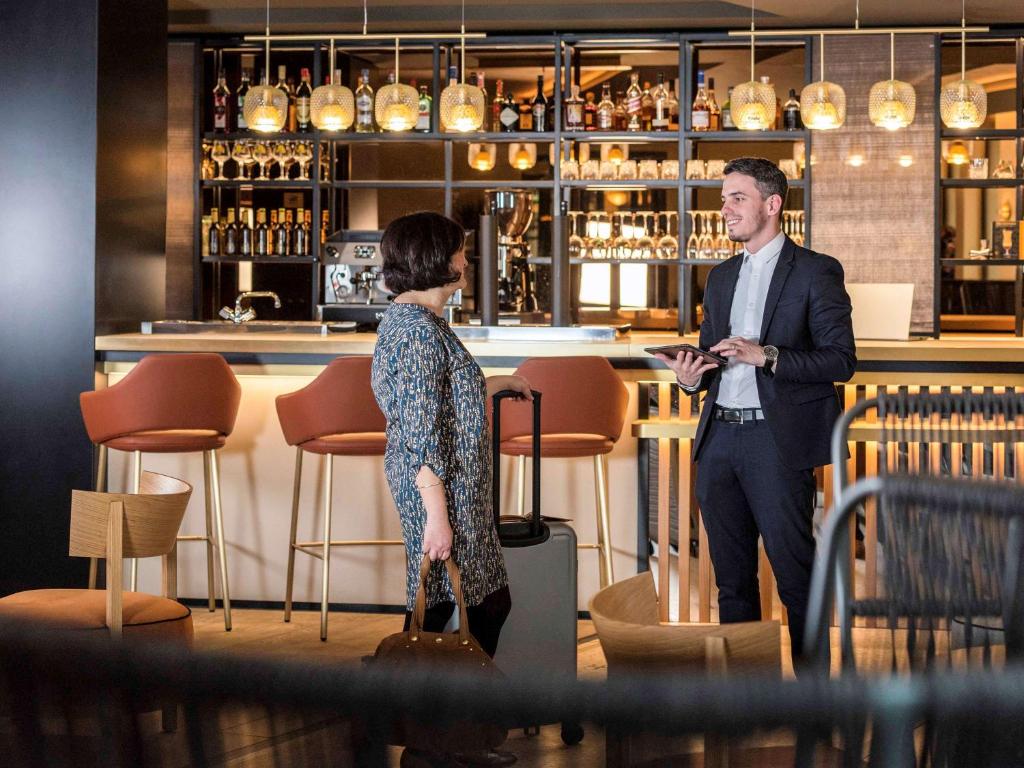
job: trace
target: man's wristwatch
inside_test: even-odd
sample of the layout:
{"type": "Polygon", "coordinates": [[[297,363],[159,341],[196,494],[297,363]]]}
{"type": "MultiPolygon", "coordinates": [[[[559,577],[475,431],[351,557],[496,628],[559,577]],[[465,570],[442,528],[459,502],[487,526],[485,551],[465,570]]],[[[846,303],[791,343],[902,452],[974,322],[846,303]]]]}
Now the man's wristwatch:
{"type": "Polygon", "coordinates": [[[774,374],[779,352],[778,348],[774,346],[768,345],[763,347],[763,351],[765,358],[763,369],[766,374],[770,376],[774,375],[774,374]]]}

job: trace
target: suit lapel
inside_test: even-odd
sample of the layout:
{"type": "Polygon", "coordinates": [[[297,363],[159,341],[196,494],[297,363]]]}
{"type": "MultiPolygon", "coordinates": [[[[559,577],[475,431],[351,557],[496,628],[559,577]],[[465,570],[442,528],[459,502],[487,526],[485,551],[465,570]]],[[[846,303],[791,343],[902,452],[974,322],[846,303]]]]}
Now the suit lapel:
{"type": "Polygon", "coordinates": [[[786,236],[775,270],[774,270],[765,302],[761,328],[758,343],[763,346],[766,332],[770,326],[771,320],[785,283],[791,270],[794,258],[795,244],[786,236]]]}
{"type": "Polygon", "coordinates": [[[720,337],[724,339],[731,334],[731,309],[741,266],[742,266],[743,255],[742,253],[724,264],[720,267],[726,271],[722,281],[721,294],[721,299],[717,304],[725,310],[718,317],[718,328],[724,329],[720,337]]]}

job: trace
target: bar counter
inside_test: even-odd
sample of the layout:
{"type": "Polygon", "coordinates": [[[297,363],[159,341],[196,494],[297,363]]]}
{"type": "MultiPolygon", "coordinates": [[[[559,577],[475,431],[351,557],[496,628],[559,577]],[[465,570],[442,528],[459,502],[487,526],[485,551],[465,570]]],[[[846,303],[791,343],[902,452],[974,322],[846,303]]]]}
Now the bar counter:
{"type": "MultiPolygon", "coordinates": [[[[96,387],[118,382],[143,355],[154,352],[214,351],[225,356],[238,377],[243,391],[237,425],[221,454],[222,490],[232,598],[244,604],[278,604],[283,602],[294,452],[283,439],[274,407],[274,397],[303,387],[337,355],[371,355],[375,341],[374,333],[329,334],[211,332],[195,334],[122,334],[96,337],[96,387]]],[[[648,489],[663,481],[648,475],[669,472],[668,467],[650,467],[637,439],[679,440],[687,457],[690,421],[687,402],[680,418],[670,408],[672,374],[642,349],[680,340],[674,333],[636,332],[608,341],[466,341],[466,345],[488,374],[509,372],[529,356],[604,355],[620,373],[630,392],[630,408],[623,434],[609,458],[610,507],[616,579],[632,575],[645,548],[648,489]],[[650,420],[675,422],[672,428],[644,429],[650,420]]],[[[1024,387],[1024,339],[986,335],[958,335],[934,339],[858,342],[858,368],[854,379],[843,388],[845,402],[874,394],[882,387],[1024,387]]],[[[398,539],[401,535],[380,458],[344,458],[335,461],[334,539],[398,539]]],[[[335,549],[332,562],[331,602],[343,606],[381,607],[401,604],[404,592],[404,551],[399,547],[335,549]]],[[[596,541],[592,462],[580,459],[545,460],[542,486],[545,514],[573,519],[581,542],[596,541]]],[[[183,598],[203,598],[206,594],[204,546],[184,543],[179,546],[179,591],[183,598]]],[[[321,528],[318,490],[323,469],[309,460],[303,481],[298,538],[316,539],[321,528]]],[[[201,489],[203,465],[199,456],[155,455],[144,456],[144,468],[181,477],[201,489]]],[[[319,599],[319,561],[299,556],[296,566],[295,601],[311,603],[319,599]]],[[[580,550],[579,604],[582,609],[599,586],[596,550],[580,550]]],[[[128,488],[129,456],[110,452],[110,489],[128,488]]],[[[181,532],[201,533],[204,519],[202,493],[196,492],[192,500],[181,532]]],[[[505,510],[514,506],[514,463],[507,458],[501,470],[505,510]]],[[[140,589],[159,587],[159,564],[145,561],[140,570],[140,589]]],[[[651,520],[665,513],[667,506],[651,501],[651,520]]],[[[678,483],[689,474],[680,466],[678,483]]]]}

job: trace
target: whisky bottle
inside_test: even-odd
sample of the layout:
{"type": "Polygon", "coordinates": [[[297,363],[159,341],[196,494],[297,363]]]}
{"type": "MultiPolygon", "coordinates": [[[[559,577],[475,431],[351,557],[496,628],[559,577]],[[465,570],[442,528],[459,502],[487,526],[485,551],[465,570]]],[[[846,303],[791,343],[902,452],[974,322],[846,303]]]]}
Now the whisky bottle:
{"type": "Polygon", "coordinates": [[[278,215],[276,209],[271,209],[269,214],[268,237],[268,256],[277,256],[278,234],[278,215]]]}
{"type": "Polygon", "coordinates": [[[565,123],[564,127],[566,131],[580,131],[585,129],[584,118],[584,103],[579,94],[579,85],[574,83],[571,87],[571,96],[565,100],[565,123]]]}
{"type": "Polygon", "coordinates": [[[594,91],[589,91],[585,93],[584,114],[584,131],[594,131],[596,128],[596,119],[597,105],[595,101],[596,97],[594,91]]]}
{"type": "Polygon", "coordinates": [[[513,92],[510,90],[505,96],[500,114],[501,132],[515,132],[519,130],[520,118],[518,105],[515,99],[513,92]]]}
{"type": "Polygon", "coordinates": [[[295,97],[296,101],[297,123],[297,127],[300,132],[308,132],[312,129],[311,118],[311,102],[312,90],[310,82],[310,72],[308,68],[301,68],[301,81],[296,91],[295,97]]]}
{"type": "Polygon", "coordinates": [[[495,96],[489,107],[489,117],[485,122],[484,129],[488,131],[497,133],[504,130],[501,120],[501,114],[504,107],[504,85],[503,80],[499,79],[496,82],[495,96]]]}
{"type": "Polygon", "coordinates": [[[641,97],[641,130],[646,131],[653,131],[654,101],[649,81],[645,81],[641,97]]]}
{"type": "Polygon", "coordinates": [[[721,130],[721,110],[715,98],[714,89],[714,78],[708,78],[708,91],[707,96],[709,111],[709,127],[711,131],[717,131],[721,130]]]}
{"type": "Polygon", "coordinates": [[[276,86],[286,94],[287,94],[287,71],[285,65],[279,65],[276,86]]]}
{"type": "Polygon", "coordinates": [[[277,212],[277,222],[274,231],[274,256],[287,256],[289,247],[289,234],[285,219],[285,208],[279,208],[277,212]]]}
{"type": "Polygon", "coordinates": [[[320,242],[321,246],[326,242],[329,232],[330,218],[330,214],[329,210],[325,208],[321,213],[322,215],[320,231],[320,242]]]}
{"type": "Polygon", "coordinates": [[[293,214],[293,209],[284,209],[284,217],[286,229],[286,233],[285,238],[287,255],[292,256],[296,255],[295,230],[293,214]]]}
{"type": "Polygon", "coordinates": [[[613,130],[614,120],[615,105],[611,100],[611,87],[609,83],[602,86],[602,97],[596,108],[596,130],[603,131],[609,131],[613,130]]]}
{"type": "Polygon", "coordinates": [[[302,226],[305,216],[305,212],[304,208],[298,208],[295,215],[295,222],[292,231],[292,255],[299,257],[306,256],[309,248],[307,232],[302,226]]]}
{"type": "Polygon", "coordinates": [[[641,116],[643,92],[639,85],[639,73],[632,73],[630,84],[626,92],[626,115],[627,119],[626,130],[631,131],[641,131],[641,116]]]}
{"type": "Polygon", "coordinates": [[[674,88],[668,92],[669,131],[678,131],[680,126],[680,113],[678,97],[678,92],[679,82],[677,77],[674,81],[674,88]]]}
{"type": "Polygon", "coordinates": [[[533,130],[533,113],[531,100],[525,98],[518,108],[519,112],[519,125],[518,130],[528,132],[533,130]]]}
{"type": "Polygon", "coordinates": [[[251,259],[253,255],[253,241],[252,212],[252,208],[242,208],[240,211],[238,248],[240,257],[247,259],[251,259]]]}
{"type": "Polygon", "coordinates": [[[625,94],[621,91],[617,91],[615,106],[613,113],[613,130],[618,131],[626,131],[629,119],[627,108],[625,94]]]}
{"type": "Polygon", "coordinates": [[[483,94],[483,102],[485,106],[489,103],[488,94],[485,85],[485,72],[477,72],[475,75],[475,82],[477,86],[483,94]]]}
{"type": "Polygon", "coordinates": [[[707,100],[707,96],[705,88],[705,79],[703,70],[698,70],[697,77],[697,91],[691,109],[691,130],[701,132],[710,130],[710,110],[707,100]]]}
{"type": "Polygon", "coordinates": [[[267,225],[267,216],[266,209],[260,208],[257,213],[256,226],[254,234],[254,255],[257,257],[267,257],[270,253],[270,238],[269,229],[267,225]]]}
{"type": "Polygon", "coordinates": [[[239,251],[239,234],[235,216],[235,208],[228,208],[227,213],[227,224],[224,230],[223,252],[225,256],[230,257],[237,256],[239,251]]]}
{"type": "Polygon", "coordinates": [[[288,95],[288,107],[286,127],[287,131],[294,134],[298,130],[297,109],[297,100],[296,87],[293,78],[288,77],[286,83],[286,88],[288,95]]]}
{"type": "Polygon", "coordinates": [[[231,93],[226,83],[226,72],[222,68],[219,73],[218,82],[213,91],[212,111],[213,115],[213,127],[215,132],[224,133],[231,131],[231,93]]]}
{"type": "Polygon", "coordinates": [[[722,109],[722,130],[737,130],[732,118],[731,107],[731,99],[734,87],[730,86],[727,92],[727,99],[722,109]]]}
{"type": "Polygon", "coordinates": [[[236,130],[243,133],[249,129],[244,115],[244,103],[246,95],[250,88],[250,76],[249,71],[244,69],[241,75],[241,82],[235,96],[236,112],[236,130]]]}
{"type": "Polygon", "coordinates": [[[544,94],[543,75],[538,75],[537,80],[537,91],[531,104],[532,116],[532,130],[535,132],[543,132],[548,130],[548,101],[544,94]]]}
{"type": "Polygon", "coordinates": [[[210,210],[210,226],[208,232],[208,253],[210,257],[219,257],[223,256],[223,229],[219,219],[219,210],[215,208],[210,210]]]}
{"type": "Polygon", "coordinates": [[[361,133],[374,132],[373,111],[373,91],[369,84],[369,69],[362,69],[358,87],[355,93],[356,116],[355,125],[356,132],[361,133]]]}
{"type": "Polygon", "coordinates": [[[783,129],[787,131],[796,131],[803,130],[802,120],[800,110],[800,104],[795,89],[790,89],[789,95],[788,99],[783,107],[783,129]]]}
{"type": "Polygon", "coordinates": [[[313,256],[313,249],[311,237],[311,211],[306,208],[301,223],[301,228],[303,229],[305,242],[305,251],[300,255],[308,257],[313,256]]]}
{"type": "Polygon", "coordinates": [[[652,130],[661,132],[669,130],[670,116],[668,92],[664,84],[664,74],[659,72],[657,75],[657,82],[655,87],[651,94],[653,105],[653,114],[651,124],[652,130]]]}
{"type": "Polygon", "coordinates": [[[415,130],[421,132],[429,133],[431,129],[432,98],[426,85],[419,86],[418,109],[418,115],[415,130]]]}

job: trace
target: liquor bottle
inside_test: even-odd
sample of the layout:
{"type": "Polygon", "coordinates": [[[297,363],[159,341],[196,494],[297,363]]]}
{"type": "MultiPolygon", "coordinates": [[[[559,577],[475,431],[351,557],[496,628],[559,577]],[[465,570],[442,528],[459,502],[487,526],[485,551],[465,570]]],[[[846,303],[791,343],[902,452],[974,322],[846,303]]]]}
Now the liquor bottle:
{"type": "Polygon", "coordinates": [[[484,105],[489,103],[488,93],[485,87],[485,72],[477,72],[475,75],[475,82],[477,86],[482,92],[484,105]]]}
{"type": "Polygon", "coordinates": [[[691,109],[691,130],[696,131],[708,131],[710,128],[710,110],[707,100],[707,96],[705,88],[705,79],[703,70],[698,70],[697,77],[697,91],[691,109]]]}
{"type": "Polygon", "coordinates": [[[641,131],[642,90],[639,85],[639,73],[632,73],[630,84],[626,92],[626,111],[627,121],[626,130],[631,131],[641,131]]]}
{"type": "Polygon", "coordinates": [[[213,91],[212,111],[213,115],[213,127],[215,132],[224,133],[231,131],[231,93],[226,83],[226,72],[222,68],[219,73],[218,82],[213,91]]]}
{"type": "Polygon", "coordinates": [[[298,254],[296,241],[295,240],[296,228],[294,224],[294,213],[292,209],[285,209],[284,213],[287,233],[286,240],[288,246],[287,255],[294,256],[298,254]]]}
{"type": "Polygon", "coordinates": [[[295,216],[295,222],[292,232],[292,242],[293,242],[292,255],[299,257],[306,256],[309,250],[308,233],[302,225],[305,218],[305,209],[301,207],[297,209],[295,216]]]}
{"type": "Polygon", "coordinates": [[[524,99],[518,108],[519,112],[519,131],[523,131],[528,132],[533,130],[533,121],[532,102],[528,99],[524,99]]]}
{"type": "Polygon", "coordinates": [[[322,215],[320,231],[320,243],[322,247],[326,241],[329,233],[330,215],[329,210],[325,208],[322,212],[322,215]]]}
{"type": "Polygon", "coordinates": [[[532,130],[535,132],[543,132],[548,130],[548,101],[544,95],[543,75],[538,75],[537,80],[537,91],[532,101],[532,130]]]}
{"type": "Polygon", "coordinates": [[[219,257],[223,256],[223,228],[219,220],[219,210],[215,208],[210,210],[210,226],[208,232],[208,253],[210,257],[219,257]]]}
{"type": "Polygon", "coordinates": [[[501,115],[504,104],[504,85],[503,80],[499,79],[496,82],[495,98],[490,106],[490,111],[489,118],[485,123],[485,129],[492,132],[500,132],[504,130],[501,120],[501,115]]]}
{"type": "MultiPolygon", "coordinates": [[[[781,124],[782,118],[782,104],[780,99],[776,95],[776,101],[774,117],[771,123],[767,128],[769,130],[774,130],[781,124]]],[[[760,77],[761,84],[770,85],[770,77],[765,75],[760,77]]]]}
{"type": "Polygon", "coordinates": [[[252,208],[240,208],[239,235],[239,254],[242,258],[249,259],[253,257],[253,235],[252,208]]]}
{"type": "Polygon", "coordinates": [[[669,131],[678,131],[680,127],[680,112],[678,96],[679,90],[679,81],[677,77],[674,81],[674,85],[673,89],[668,91],[668,95],[669,131]]]}
{"type": "Polygon", "coordinates": [[[419,88],[418,107],[418,115],[415,130],[421,132],[429,133],[431,129],[432,96],[430,96],[428,86],[422,84],[419,88]]]}
{"type": "MultiPolygon", "coordinates": [[[[286,69],[286,65],[278,65],[278,75],[276,85],[287,97],[288,93],[286,69]]],[[[286,117],[286,123],[287,121],[287,115],[286,117]]]]}
{"type": "Polygon", "coordinates": [[[267,214],[266,209],[262,208],[257,211],[256,226],[254,234],[254,255],[257,257],[265,257],[269,255],[271,251],[270,234],[267,222],[267,214]]]}
{"type": "Polygon", "coordinates": [[[277,251],[278,220],[276,209],[271,209],[269,214],[268,235],[268,256],[277,256],[277,251]]]}
{"type": "Polygon", "coordinates": [[[790,89],[788,99],[783,107],[783,128],[787,131],[796,131],[803,130],[802,120],[800,110],[800,104],[795,89],[790,89]]]}
{"type": "Polygon", "coordinates": [[[732,118],[731,107],[731,99],[734,87],[730,86],[727,92],[727,99],[722,109],[722,130],[737,130],[732,118]]]}
{"type": "Polygon", "coordinates": [[[313,256],[313,248],[311,236],[311,220],[312,214],[310,210],[306,209],[301,223],[301,227],[304,232],[305,243],[306,245],[305,250],[301,255],[308,257],[313,256]]]}
{"type": "Polygon", "coordinates": [[[625,95],[622,91],[617,91],[615,106],[613,114],[613,130],[618,131],[626,131],[628,123],[628,114],[625,95]]]}
{"type": "Polygon", "coordinates": [[[505,97],[500,114],[501,132],[515,132],[519,130],[520,118],[518,106],[513,92],[510,89],[505,95],[505,97]]]}
{"type": "Polygon", "coordinates": [[[721,109],[715,98],[714,91],[714,78],[708,78],[708,92],[707,96],[709,111],[709,127],[711,131],[717,131],[721,130],[721,109]]]}
{"type": "Polygon", "coordinates": [[[356,116],[355,125],[356,133],[368,133],[374,131],[373,105],[373,91],[369,83],[369,69],[362,69],[355,95],[356,116]]]}
{"type": "Polygon", "coordinates": [[[274,245],[274,254],[277,256],[287,256],[289,251],[290,241],[290,232],[287,225],[286,218],[286,210],[279,207],[277,217],[277,226],[275,230],[274,245]]]}
{"type": "Polygon", "coordinates": [[[601,131],[609,131],[613,130],[615,105],[611,100],[611,87],[609,83],[602,86],[602,95],[600,103],[596,106],[595,129],[601,131]]]}
{"type": "Polygon", "coordinates": [[[297,125],[299,132],[308,132],[312,130],[311,115],[311,102],[312,90],[310,82],[310,72],[308,68],[301,68],[301,81],[296,91],[296,97],[297,125]]]}
{"type": "Polygon", "coordinates": [[[297,103],[297,90],[293,78],[288,77],[286,83],[286,88],[288,95],[288,107],[286,128],[288,132],[293,133],[297,132],[298,128],[297,103]]]}
{"type": "Polygon", "coordinates": [[[243,70],[241,76],[241,82],[236,94],[236,130],[240,132],[247,131],[248,127],[244,114],[244,103],[245,97],[250,88],[250,75],[248,70],[243,70]]]}
{"type": "Polygon", "coordinates": [[[669,130],[670,116],[668,92],[664,84],[664,74],[659,72],[657,75],[657,83],[651,94],[653,105],[652,130],[657,131],[665,131],[669,130]]]}
{"type": "Polygon", "coordinates": [[[597,110],[596,95],[592,90],[585,93],[584,114],[584,131],[592,131],[596,130],[596,116],[597,110]]]}
{"type": "Polygon", "coordinates": [[[227,208],[227,224],[224,230],[223,251],[223,255],[227,257],[232,257],[237,256],[239,250],[238,235],[239,235],[235,217],[235,208],[227,208]]]}
{"type": "Polygon", "coordinates": [[[641,130],[646,131],[653,131],[654,101],[649,81],[645,81],[641,97],[641,130]]]}
{"type": "Polygon", "coordinates": [[[565,131],[578,131],[585,130],[584,113],[584,103],[579,94],[579,85],[574,83],[571,87],[571,96],[565,100],[565,131]]]}

